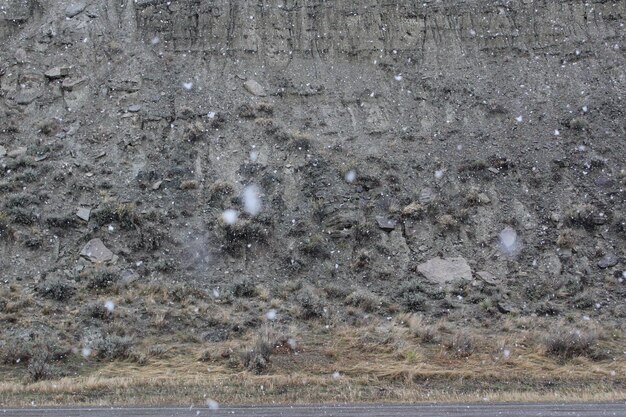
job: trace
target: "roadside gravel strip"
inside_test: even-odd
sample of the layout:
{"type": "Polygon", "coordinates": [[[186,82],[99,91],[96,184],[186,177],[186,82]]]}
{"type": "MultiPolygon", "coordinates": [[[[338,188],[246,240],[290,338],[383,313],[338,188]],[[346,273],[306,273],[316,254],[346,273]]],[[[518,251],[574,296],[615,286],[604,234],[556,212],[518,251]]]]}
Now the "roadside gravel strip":
{"type": "Polygon", "coordinates": [[[320,416],[333,417],[392,417],[396,416],[443,417],[459,416],[470,417],[493,417],[497,416],[518,417],[591,417],[626,416],[626,401],[615,403],[534,404],[452,404],[442,405],[434,404],[412,405],[351,405],[294,406],[223,407],[217,410],[193,407],[183,408],[172,407],[126,408],[46,408],[11,409],[0,409],[0,415],[22,417],[136,417],[143,416],[166,417],[207,416],[232,416],[265,417],[279,416],[300,417],[320,416]]]}

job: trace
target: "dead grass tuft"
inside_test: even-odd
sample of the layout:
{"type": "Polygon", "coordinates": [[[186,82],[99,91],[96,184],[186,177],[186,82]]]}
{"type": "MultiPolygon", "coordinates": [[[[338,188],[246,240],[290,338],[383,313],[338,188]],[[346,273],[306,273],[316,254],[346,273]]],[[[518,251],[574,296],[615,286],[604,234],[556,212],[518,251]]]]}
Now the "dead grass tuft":
{"type": "Polygon", "coordinates": [[[558,329],[554,329],[548,334],[545,337],[544,343],[546,354],[563,359],[570,359],[577,356],[585,356],[589,357],[593,356],[594,348],[597,344],[598,340],[598,334],[593,330],[569,329],[559,327],[558,329]]]}

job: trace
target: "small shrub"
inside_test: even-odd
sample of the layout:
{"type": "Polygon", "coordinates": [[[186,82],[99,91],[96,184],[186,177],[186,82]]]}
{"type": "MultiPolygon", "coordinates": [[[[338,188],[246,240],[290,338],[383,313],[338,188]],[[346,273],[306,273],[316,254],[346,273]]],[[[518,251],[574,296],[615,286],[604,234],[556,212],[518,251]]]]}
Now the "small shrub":
{"type": "Polygon", "coordinates": [[[193,142],[201,140],[204,138],[206,130],[202,122],[198,121],[189,124],[185,127],[183,135],[189,141],[193,142]]]}
{"type": "Polygon", "coordinates": [[[479,306],[482,310],[487,311],[488,311],[492,310],[493,306],[493,302],[491,298],[484,298],[479,302],[479,306]]]}
{"type": "Polygon", "coordinates": [[[211,351],[207,349],[208,350],[204,350],[200,355],[198,359],[199,362],[210,362],[212,358],[211,351]]]}
{"type": "Polygon", "coordinates": [[[299,313],[300,318],[307,320],[313,318],[322,317],[324,313],[324,308],[323,304],[317,295],[309,288],[305,287],[299,291],[296,297],[296,302],[298,305],[300,310],[299,313]]]}
{"type": "Polygon", "coordinates": [[[379,236],[379,230],[374,224],[370,223],[358,223],[352,227],[353,231],[355,240],[358,242],[365,242],[371,239],[379,236]]]}
{"type": "Polygon", "coordinates": [[[440,216],[437,220],[437,222],[442,229],[448,231],[454,230],[458,228],[458,226],[459,226],[457,221],[453,216],[449,214],[447,214],[440,216]]]}
{"type": "Polygon", "coordinates": [[[110,287],[114,284],[119,280],[119,275],[111,269],[107,268],[105,269],[100,269],[93,271],[89,275],[87,280],[86,287],[93,290],[99,290],[104,289],[110,287]]]}
{"type": "Polygon", "coordinates": [[[563,359],[568,359],[577,356],[592,356],[594,348],[597,342],[598,337],[596,333],[592,331],[586,331],[578,329],[567,329],[559,328],[546,335],[544,342],[545,350],[548,355],[557,357],[563,359]]]}
{"type": "Polygon", "coordinates": [[[73,296],[75,289],[69,282],[59,279],[51,279],[39,284],[36,289],[38,294],[43,297],[51,299],[58,301],[63,301],[67,300],[73,296]]]}
{"type": "Polygon", "coordinates": [[[33,345],[31,340],[23,340],[14,336],[8,337],[3,334],[3,340],[0,344],[0,362],[4,364],[10,364],[25,363],[31,358],[33,353],[32,351],[33,345]]]}
{"type": "Polygon", "coordinates": [[[246,119],[251,119],[256,117],[256,114],[254,108],[248,104],[243,104],[238,108],[237,113],[238,111],[238,117],[246,119]]]}
{"type": "Polygon", "coordinates": [[[267,102],[262,102],[257,105],[257,111],[268,115],[272,115],[274,111],[273,106],[271,103],[267,102]]]}
{"type": "MultiPolygon", "coordinates": [[[[56,339],[47,334],[27,334],[25,335],[9,335],[0,340],[0,363],[9,364],[29,363],[37,361],[47,363],[53,360],[59,360],[65,358],[68,352],[59,345],[56,339]]],[[[36,368],[33,364],[33,372],[43,367],[40,362],[36,368]]]]}
{"type": "Polygon", "coordinates": [[[327,249],[328,246],[321,235],[315,235],[305,241],[299,248],[300,252],[317,259],[326,259],[330,257],[330,253],[327,249]]]}
{"type": "Polygon", "coordinates": [[[46,218],[46,224],[49,226],[54,228],[65,229],[76,227],[78,224],[78,219],[73,215],[62,215],[60,216],[53,216],[46,218]]]}
{"type": "Polygon", "coordinates": [[[38,178],[38,173],[35,169],[31,168],[28,168],[23,172],[15,178],[17,182],[18,181],[26,183],[31,183],[35,182],[38,178]]]}
{"type": "Polygon", "coordinates": [[[253,281],[249,279],[244,279],[233,284],[232,292],[235,297],[239,297],[250,298],[257,296],[257,289],[253,281]]]}
{"type": "Polygon", "coordinates": [[[15,207],[10,210],[10,214],[12,215],[14,223],[22,225],[33,225],[37,221],[37,217],[32,210],[26,209],[19,207],[15,207]]]}
{"type": "Polygon", "coordinates": [[[27,370],[30,382],[35,382],[43,380],[52,379],[53,373],[51,368],[46,357],[41,355],[40,357],[36,357],[30,360],[28,364],[27,370]]]}
{"type": "Polygon", "coordinates": [[[225,116],[221,113],[216,113],[212,119],[210,120],[210,124],[211,128],[215,129],[219,129],[224,125],[225,125],[227,121],[225,116]]]}
{"type": "Polygon", "coordinates": [[[152,345],[149,349],[149,355],[153,357],[160,358],[165,357],[167,354],[168,350],[166,346],[157,344],[158,345],[152,345]]]}
{"type": "Polygon", "coordinates": [[[116,204],[110,203],[106,203],[91,212],[90,220],[94,222],[99,227],[101,227],[111,223],[118,222],[120,226],[123,230],[134,230],[139,224],[139,218],[135,210],[135,205],[132,203],[122,203],[116,204]]]}
{"type": "Polygon", "coordinates": [[[573,206],[566,212],[565,216],[566,220],[570,225],[575,226],[587,228],[592,228],[598,224],[595,220],[604,220],[598,218],[595,207],[589,204],[578,204],[573,206]]]}
{"type": "Polygon", "coordinates": [[[580,131],[585,129],[589,126],[587,122],[584,118],[580,117],[574,117],[569,121],[569,125],[570,129],[576,130],[580,131]]]}
{"type": "Polygon", "coordinates": [[[470,356],[474,353],[475,349],[475,343],[473,338],[470,333],[465,331],[461,331],[456,333],[444,346],[456,357],[461,358],[465,358],[470,356]]]}
{"type": "Polygon", "coordinates": [[[418,280],[412,280],[405,283],[398,289],[398,295],[400,303],[409,311],[421,311],[425,310],[427,298],[425,296],[426,290],[418,280]]]}
{"type": "Polygon", "coordinates": [[[566,249],[572,249],[576,246],[577,240],[577,236],[575,232],[571,229],[563,229],[560,233],[558,237],[556,242],[559,247],[566,249]]]}
{"type": "Polygon", "coordinates": [[[431,343],[438,342],[439,338],[437,328],[424,322],[422,318],[418,318],[409,322],[409,326],[412,333],[417,337],[424,343],[431,343]]]}
{"type": "Polygon", "coordinates": [[[0,240],[9,240],[9,239],[12,235],[12,230],[10,226],[10,222],[9,217],[7,213],[3,211],[0,211],[0,240]]]}
{"type": "Polygon", "coordinates": [[[97,352],[97,357],[100,359],[109,360],[126,359],[131,358],[133,342],[130,337],[123,337],[115,335],[106,335],[95,343],[94,347],[97,352]]]}
{"type": "Polygon", "coordinates": [[[93,302],[95,303],[90,303],[83,307],[80,313],[84,316],[100,320],[107,320],[113,317],[112,312],[105,307],[104,303],[100,302],[93,302]]]}
{"type": "Polygon", "coordinates": [[[49,136],[54,135],[59,132],[61,128],[61,124],[59,120],[55,118],[51,118],[39,122],[36,126],[37,130],[43,134],[49,136]]]}
{"type": "Polygon", "coordinates": [[[402,216],[408,218],[418,219],[422,217],[425,211],[424,207],[420,204],[417,202],[413,202],[403,208],[402,211],[402,216]]]}
{"type": "Polygon", "coordinates": [[[347,296],[345,300],[345,304],[350,305],[361,308],[367,312],[374,312],[382,306],[382,302],[380,298],[376,295],[368,291],[364,290],[356,290],[347,296]]]}
{"type": "Polygon", "coordinates": [[[180,187],[181,190],[193,190],[198,188],[198,182],[194,180],[186,180],[181,182],[180,187]]]}
{"type": "Polygon", "coordinates": [[[123,230],[132,230],[136,229],[140,222],[137,214],[135,210],[136,209],[135,204],[131,203],[120,203],[115,208],[115,215],[118,222],[120,226],[123,230]]]}
{"type": "Polygon", "coordinates": [[[461,164],[458,169],[459,172],[475,172],[484,170],[489,166],[487,162],[483,160],[475,160],[471,161],[466,161],[461,164]]]}
{"type": "Polygon", "coordinates": [[[273,347],[265,338],[259,336],[253,348],[242,353],[241,358],[242,365],[249,371],[253,372],[256,374],[260,374],[266,370],[270,366],[273,347]]]}
{"type": "Polygon", "coordinates": [[[34,205],[38,204],[38,200],[35,195],[29,194],[19,194],[13,197],[12,197],[6,201],[5,206],[8,209],[16,207],[25,207],[30,205],[34,205]]]}
{"type": "Polygon", "coordinates": [[[234,256],[240,255],[243,249],[251,242],[258,243],[262,243],[267,242],[269,231],[265,226],[254,221],[240,219],[238,222],[232,225],[223,224],[224,240],[223,248],[228,253],[234,256]]]}

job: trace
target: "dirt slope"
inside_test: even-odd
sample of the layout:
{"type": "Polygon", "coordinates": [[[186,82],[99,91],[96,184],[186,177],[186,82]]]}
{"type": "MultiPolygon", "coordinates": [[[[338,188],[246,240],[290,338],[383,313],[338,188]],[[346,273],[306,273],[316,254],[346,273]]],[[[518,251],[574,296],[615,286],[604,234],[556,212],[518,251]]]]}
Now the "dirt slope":
{"type": "MultiPolygon", "coordinates": [[[[5,294],[3,334],[18,337],[36,330],[58,332],[58,325],[43,317],[46,304],[61,321],[81,317],[81,305],[104,298],[112,285],[118,297],[132,285],[195,288],[207,303],[227,299],[227,305],[252,297],[250,310],[218,325],[199,316],[170,321],[164,329],[190,329],[208,340],[228,338],[245,328],[256,328],[271,299],[285,322],[348,317],[362,307],[383,317],[407,310],[462,323],[507,314],[550,316],[579,324],[584,319],[619,325],[626,316],[626,212],[625,33],[626,3],[617,1],[373,1],[226,1],[89,1],[7,0],[0,2],[0,267],[5,294]],[[80,250],[95,238],[112,252],[102,263],[94,263],[80,250]],[[16,307],[10,293],[33,297],[27,306],[16,307]]],[[[137,336],[167,331],[149,326],[151,318],[139,300],[127,300],[127,331],[137,336]]],[[[65,329],[60,339],[79,344],[100,337],[105,325],[97,322],[65,329]]]]}

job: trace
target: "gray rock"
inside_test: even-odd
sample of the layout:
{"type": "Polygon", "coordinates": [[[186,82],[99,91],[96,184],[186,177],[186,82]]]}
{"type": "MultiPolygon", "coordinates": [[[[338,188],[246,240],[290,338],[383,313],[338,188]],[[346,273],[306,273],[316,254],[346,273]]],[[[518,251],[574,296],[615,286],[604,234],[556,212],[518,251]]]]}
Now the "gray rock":
{"type": "Polygon", "coordinates": [[[72,91],[78,87],[86,81],[85,77],[80,79],[64,79],[63,83],[62,84],[62,89],[68,91],[72,91]]]}
{"type": "Polygon", "coordinates": [[[68,76],[69,74],[70,68],[68,67],[53,67],[44,73],[45,76],[50,79],[57,79],[68,76]]]}
{"type": "Polygon", "coordinates": [[[599,268],[605,269],[617,265],[618,261],[618,259],[616,255],[612,254],[608,254],[603,257],[603,258],[599,260],[597,264],[599,268]]]}
{"type": "Polygon", "coordinates": [[[433,202],[435,198],[435,194],[433,190],[432,189],[427,187],[428,188],[425,188],[420,191],[418,199],[421,204],[427,204],[433,202]]]}
{"type": "Polygon", "coordinates": [[[89,221],[91,210],[90,208],[83,207],[79,207],[81,208],[78,208],[76,215],[81,219],[85,221],[89,221]]]}
{"type": "Polygon", "coordinates": [[[7,153],[7,156],[11,158],[16,158],[26,154],[27,150],[27,148],[25,147],[19,147],[17,148],[12,150],[7,153]]]}
{"type": "Polygon", "coordinates": [[[5,147],[4,146],[0,146],[0,157],[3,157],[7,155],[7,152],[5,147]]]}
{"type": "Polygon", "coordinates": [[[486,283],[490,284],[491,285],[497,285],[499,282],[498,277],[497,279],[494,275],[487,271],[480,271],[476,273],[477,277],[486,283]]]}
{"type": "Polygon", "coordinates": [[[417,269],[425,278],[434,283],[443,284],[458,280],[472,281],[472,274],[470,266],[463,257],[455,257],[453,258],[433,258],[424,263],[418,265],[417,269]]]}
{"type": "Polygon", "coordinates": [[[244,83],[244,87],[247,91],[253,95],[261,97],[263,97],[267,95],[264,88],[256,81],[251,79],[249,80],[248,80],[244,83]]]}
{"type": "Polygon", "coordinates": [[[94,263],[102,263],[112,261],[114,257],[114,255],[104,244],[99,237],[88,242],[83,248],[80,254],[83,257],[94,263]]]}
{"type": "Polygon", "coordinates": [[[71,18],[72,18],[83,12],[86,7],[86,3],[84,2],[72,2],[66,7],[65,12],[66,17],[71,18]]]}
{"type": "Polygon", "coordinates": [[[130,284],[134,282],[140,278],[138,274],[134,271],[130,270],[123,270],[121,273],[121,279],[123,284],[126,285],[130,284]]]}
{"type": "Polygon", "coordinates": [[[15,102],[20,105],[28,105],[43,95],[40,90],[21,90],[15,98],[15,102]]]}
{"type": "Polygon", "coordinates": [[[376,219],[378,225],[380,229],[387,231],[390,231],[395,229],[397,224],[397,221],[393,219],[390,219],[384,216],[377,216],[376,219]]]}
{"type": "Polygon", "coordinates": [[[519,310],[512,304],[508,302],[502,301],[498,301],[496,305],[496,306],[500,313],[504,314],[513,313],[519,312],[519,310]]]}
{"type": "Polygon", "coordinates": [[[478,199],[480,204],[486,205],[491,203],[491,199],[485,193],[482,193],[478,194],[478,199]]]}
{"type": "Polygon", "coordinates": [[[128,107],[128,112],[135,113],[140,111],[142,107],[141,106],[141,105],[136,104],[128,107]]]}

